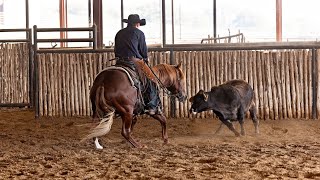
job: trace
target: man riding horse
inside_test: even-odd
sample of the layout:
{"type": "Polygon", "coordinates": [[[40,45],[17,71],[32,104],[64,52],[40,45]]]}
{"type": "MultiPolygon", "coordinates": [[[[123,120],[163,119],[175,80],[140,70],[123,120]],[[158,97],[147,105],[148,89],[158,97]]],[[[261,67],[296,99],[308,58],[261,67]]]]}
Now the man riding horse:
{"type": "Polygon", "coordinates": [[[90,132],[82,141],[89,139],[93,139],[97,149],[103,149],[99,142],[100,137],[110,132],[113,121],[115,115],[119,115],[122,120],[122,124],[121,135],[134,147],[143,147],[143,144],[137,142],[132,135],[133,129],[137,121],[137,116],[144,113],[148,113],[153,118],[160,122],[161,126],[162,137],[165,144],[168,143],[167,126],[167,121],[161,110],[162,105],[160,100],[157,83],[161,84],[161,88],[163,88],[168,95],[176,97],[181,102],[186,101],[186,95],[185,76],[181,67],[181,62],[177,65],[171,65],[163,63],[153,66],[151,70],[147,63],[148,62],[147,49],[144,33],[137,28],[146,24],[144,19],[140,19],[137,14],[133,14],[123,21],[129,25],[118,32],[115,38],[115,54],[117,58],[116,66],[111,66],[106,68],[97,75],[94,80],[90,90],[90,97],[93,115],[93,119],[100,118],[100,123],[94,128],[90,132]]]}
{"type": "Polygon", "coordinates": [[[161,113],[161,107],[160,98],[158,94],[158,88],[156,82],[157,82],[153,74],[147,64],[148,62],[148,52],[144,33],[138,27],[143,26],[147,23],[145,19],[140,19],[139,15],[135,14],[128,15],[128,19],[124,19],[123,22],[127,23],[127,27],[118,31],[115,37],[115,45],[114,49],[115,55],[118,59],[116,65],[124,64],[128,65],[138,73],[137,70],[142,71],[145,76],[147,77],[145,89],[143,95],[145,103],[145,112],[149,114],[149,115],[153,115],[157,113],[161,113]]]}

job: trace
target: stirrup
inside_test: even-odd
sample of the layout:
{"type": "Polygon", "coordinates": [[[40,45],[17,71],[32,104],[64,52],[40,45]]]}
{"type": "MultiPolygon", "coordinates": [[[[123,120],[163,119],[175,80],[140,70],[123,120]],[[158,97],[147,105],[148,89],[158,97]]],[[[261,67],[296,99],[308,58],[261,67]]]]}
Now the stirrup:
{"type": "Polygon", "coordinates": [[[157,114],[158,111],[155,109],[148,109],[144,111],[150,115],[154,115],[157,114]]]}

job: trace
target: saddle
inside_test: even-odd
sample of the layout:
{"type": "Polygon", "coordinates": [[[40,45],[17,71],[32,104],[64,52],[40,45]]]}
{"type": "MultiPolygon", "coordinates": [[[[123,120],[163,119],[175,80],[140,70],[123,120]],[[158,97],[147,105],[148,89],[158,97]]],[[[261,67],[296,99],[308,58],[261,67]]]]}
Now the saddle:
{"type": "Polygon", "coordinates": [[[135,106],[135,110],[134,114],[140,114],[144,112],[145,103],[143,95],[145,92],[147,88],[147,79],[149,79],[152,81],[157,83],[155,75],[154,75],[150,69],[145,63],[144,61],[136,58],[133,58],[136,60],[129,60],[131,61],[121,59],[116,61],[115,67],[123,68],[127,73],[129,79],[131,78],[133,82],[134,87],[136,87],[138,93],[137,98],[137,102],[135,106]]]}

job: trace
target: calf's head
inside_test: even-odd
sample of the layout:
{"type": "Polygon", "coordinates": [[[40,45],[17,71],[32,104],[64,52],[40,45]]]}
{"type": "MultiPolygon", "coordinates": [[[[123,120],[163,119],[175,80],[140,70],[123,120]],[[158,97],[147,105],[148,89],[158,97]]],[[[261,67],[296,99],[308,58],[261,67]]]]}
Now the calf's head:
{"type": "Polygon", "coordinates": [[[200,113],[200,112],[208,110],[208,93],[203,91],[204,90],[200,90],[197,94],[189,99],[189,100],[192,104],[191,105],[191,109],[190,107],[189,113],[194,113],[192,114],[200,113]]]}

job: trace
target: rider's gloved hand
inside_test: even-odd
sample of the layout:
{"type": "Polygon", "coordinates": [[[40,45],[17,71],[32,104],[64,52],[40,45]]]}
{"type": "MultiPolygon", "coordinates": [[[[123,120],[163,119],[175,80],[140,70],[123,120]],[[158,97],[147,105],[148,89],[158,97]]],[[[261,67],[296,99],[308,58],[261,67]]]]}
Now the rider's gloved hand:
{"type": "Polygon", "coordinates": [[[149,62],[148,58],[144,58],[146,59],[143,59],[146,64],[150,63],[149,62]]]}

